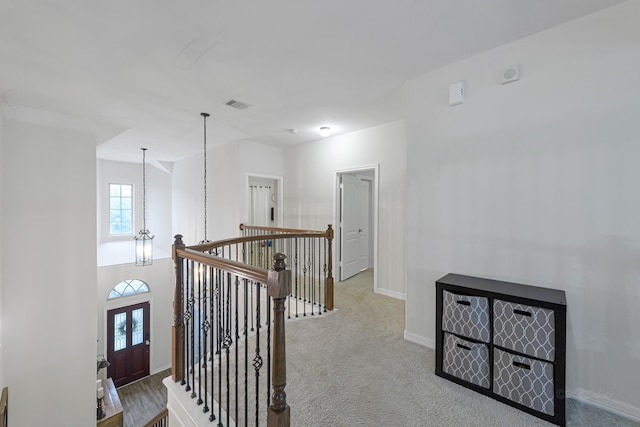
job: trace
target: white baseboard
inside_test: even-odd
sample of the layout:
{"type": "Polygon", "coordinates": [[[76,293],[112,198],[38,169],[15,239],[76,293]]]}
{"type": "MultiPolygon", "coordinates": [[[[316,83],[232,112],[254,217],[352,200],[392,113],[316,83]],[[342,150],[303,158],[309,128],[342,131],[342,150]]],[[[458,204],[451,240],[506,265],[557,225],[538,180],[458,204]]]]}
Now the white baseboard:
{"type": "MultiPolygon", "coordinates": [[[[178,383],[174,383],[171,378],[164,378],[163,383],[167,389],[167,408],[169,411],[169,422],[170,426],[188,427],[209,426],[213,424],[209,421],[209,416],[212,412],[218,417],[221,411],[216,401],[208,413],[202,412],[203,406],[196,405],[196,401],[190,397],[190,393],[185,392],[184,387],[178,383]]],[[[210,398],[205,391],[203,397],[208,403],[210,398]]],[[[227,418],[224,408],[221,412],[223,420],[227,418]]],[[[236,427],[236,424],[231,419],[229,427],[236,427]]]]}
{"type": "Polygon", "coordinates": [[[402,300],[406,300],[406,295],[407,294],[398,292],[385,289],[381,289],[379,288],[374,290],[375,293],[402,300]]]}
{"type": "Polygon", "coordinates": [[[150,374],[151,375],[153,375],[163,371],[171,368],[171,364],[167,364],[167,365],[154,369],[150,374]]]}
{"type": "Polygon", "coordinates": [[[404,332],[404,339],[406,340],[420,345],[431,349],[435,349],[435,344],[434,340],[409,332],[406,329],[404,332]]]}
{"type": "Polygon", "coordinates": [[[615,400],[603,395],[600,395],[591,391],[580,389],[576,389],[568,392],[568,397],[569,397],[584,403],[613,413],[622,417],[627,418],[636,422],[640,422],[640,408],[635,407],[626,403],[615,400]]]}

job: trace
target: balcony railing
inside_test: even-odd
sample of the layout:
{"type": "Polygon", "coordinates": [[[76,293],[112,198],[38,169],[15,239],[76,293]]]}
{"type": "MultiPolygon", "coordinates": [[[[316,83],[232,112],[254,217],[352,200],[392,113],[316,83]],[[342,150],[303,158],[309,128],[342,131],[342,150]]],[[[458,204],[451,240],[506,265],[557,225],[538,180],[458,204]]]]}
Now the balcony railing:
{"type": "MultiPolygon", "coordinates": [[[[172,379],[184,386],[185,391],[209,418],[221,425],[259,425],[266,420],[268,426],[289,426],[289,408],[286,401],[286,368],[285,317],[319,315],[333,308],[333,283],[331,253],[333,231],[330,225],[325,232],[284,229],[264,229],[265,233],[251,235],[215,242],[209,242],[187,247],[178,234],[172,248],[175,265],[174,321],[172,331],[172,379]],[[287,270],[286,259],[292,267],[287,270]]],[[[244,233],[253,234],[255,228],[240,226],[244,233]]]]}

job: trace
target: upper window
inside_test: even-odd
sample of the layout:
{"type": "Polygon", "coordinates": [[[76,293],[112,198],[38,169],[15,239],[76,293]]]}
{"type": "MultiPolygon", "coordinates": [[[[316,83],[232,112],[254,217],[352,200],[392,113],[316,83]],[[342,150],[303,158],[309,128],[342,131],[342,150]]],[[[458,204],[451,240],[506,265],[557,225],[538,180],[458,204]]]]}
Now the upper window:
{"type": "Polygon", "coordinates": [[[130,280],[126,280],[117,284],[110,292],[107,299],[111,299],[137,294],[150,292],[148,285],[144,282],[137,279],[132,279],[130,280]]]}
{"type": "Polygon", "coordinates": [[[133,185],[129,184],[109,184],[110,206],[109,234],[114,235],[129,235],[133,234],[133,185]]]}

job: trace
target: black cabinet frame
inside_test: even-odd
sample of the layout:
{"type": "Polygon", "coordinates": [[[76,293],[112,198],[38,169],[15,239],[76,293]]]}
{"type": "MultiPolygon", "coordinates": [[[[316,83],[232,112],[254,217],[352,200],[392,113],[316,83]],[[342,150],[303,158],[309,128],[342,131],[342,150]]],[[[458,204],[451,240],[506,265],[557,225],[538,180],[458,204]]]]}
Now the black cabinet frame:
{"type": "Polygon", "coordinates": [[[436,362],[435,374],[468,388],[557,425],[566,426],[566,410],[565,406],[566,388],[566,299],[565,291],[494,280],[449,273],[436,281],[436,362]],[[490,381],[493,386],[494,354],[494,347],[532,359],[537,359],[529,355],[519,353],[511,349],[504,349],[493,344],[494,337],[493,322],[493,303],[495,299],[553,310],[555,318],[555,353],[554,362],[544,361],[552,364],[554,368],[554,416],[540,412],[499,395],[492,391],[493,387],[486,389],[446,373],[442,371],[443,361],[443,354],[444,332],[442,328],[443,290],[463,295],[487,297],[489,301],[490,343],[488,343],[490,364],[490,381]]]}

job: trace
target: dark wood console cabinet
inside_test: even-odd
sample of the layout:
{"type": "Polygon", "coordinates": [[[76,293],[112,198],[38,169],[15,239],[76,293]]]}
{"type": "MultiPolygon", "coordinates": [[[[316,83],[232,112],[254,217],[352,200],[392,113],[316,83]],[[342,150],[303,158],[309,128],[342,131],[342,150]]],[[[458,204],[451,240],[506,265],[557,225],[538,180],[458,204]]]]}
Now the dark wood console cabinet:
{"type": "Polygon", "coordinates": [[[566,299],[564,291],[454,274],[448,274],[436,281],[436,375],[452,381],[557,425],[565,426],[566,318],[566,299]]]}

